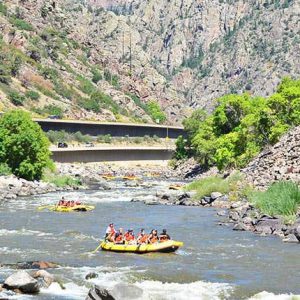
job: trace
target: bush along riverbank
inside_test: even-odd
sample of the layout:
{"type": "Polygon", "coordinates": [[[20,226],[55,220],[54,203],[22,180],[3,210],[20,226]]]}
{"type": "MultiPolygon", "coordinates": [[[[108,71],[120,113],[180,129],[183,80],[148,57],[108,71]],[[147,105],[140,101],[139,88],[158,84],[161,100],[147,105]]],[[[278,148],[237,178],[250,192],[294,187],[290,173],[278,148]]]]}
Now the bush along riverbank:
{"type": "Polygon", "coordinates": [[[231,223],[234,230],[245,231],[251,231],[263,236],[268,235],[274,235],[279,236],[284,242],[300,242],[300,189],[298,185],[290,181],[283,181],[275,183],[269,187],[266,191],[256,191],[249,185],[242,174],[238,173],[234,173],[229,176],[212,176],[200,179],[189,184],[180,191],[170,191],[167,193],[154,195],[145,199],[136,198],[131,201],[141,201],[148,205],[173,205],[214,207],[218,210],[217,214],[224,218],[220,225],[231,223]]]}

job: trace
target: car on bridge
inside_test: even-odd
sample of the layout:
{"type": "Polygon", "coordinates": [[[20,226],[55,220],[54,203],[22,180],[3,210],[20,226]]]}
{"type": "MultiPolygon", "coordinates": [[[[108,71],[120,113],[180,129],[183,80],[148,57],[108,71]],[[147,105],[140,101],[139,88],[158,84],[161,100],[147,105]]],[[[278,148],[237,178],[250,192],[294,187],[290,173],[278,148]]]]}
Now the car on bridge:
{"type": "Polygon", "coordinates": [[[65,142],[59,142],[57,145],[58,148],[68,148],[68,144],[65,142]]]}

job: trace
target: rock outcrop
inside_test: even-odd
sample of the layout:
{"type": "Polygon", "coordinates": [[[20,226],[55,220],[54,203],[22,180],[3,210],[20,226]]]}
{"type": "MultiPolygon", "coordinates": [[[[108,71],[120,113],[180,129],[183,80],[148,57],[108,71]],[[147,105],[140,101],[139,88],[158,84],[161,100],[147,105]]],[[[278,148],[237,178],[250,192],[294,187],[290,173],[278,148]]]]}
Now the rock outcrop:
{"type": "MultiPolygon", "coordinates": [[[[0,25],[2,37],[5,46],[1,49],[7,55],[5,48],[23,52],[18,70],[5,75],[14,77],[9,87],[25,95],[29,89],[40,93],[40,99],[33,101],[29,99],[23,103],[25,109],[42,108],[48,104],[58,105],[62,108],[66,117],[80,119],[108,120],[115,121],[120,118],[126,121],[136,119],[153,122],[145,104],[154,99],[158,102],[167,115],[169,123],[178,123],[196,107],[202,107],[209,111],[215,106],[214,99],[227,93],[248,91],[255,95],[267,96],[272,93],[283,76],[299,76],[300,65],[298,33],[298,17],[300,9],[299,1],[275,1],[239,0],[235,1],[153,0],[112,0],[86,1],[74,0],[32,1],[4,0],[7,9],[2,9],[0,13],[0,25]],[[90,95],[97,89],[107,96],[100,104],[90,101],[90,95]]],[[[6,107],[15,107],[8,96],[7,89],[2,89],[0,93],[1,103],[6,107]]]]}
{"type": "Polygon", "coordinates": [[[71,190],[74,188],[70,186],[64,187],[59,187],[53,184],[48,183],[40,181],[28,181],[24,179],[15,177],[13,174],[8,176],[0,176],[0,201],[5,199],[7,200],[11,199],[15,199],[19,196],[26,196],[47,193],[62,190],[71,190]]]}
{"type": "Polygon", "coordinates": [[[18,290],[22,292],[22,293],[31,294],[35,294],[39,292],[40,288],[37,280],[30,276],[27,272],[22,270],[15,273],[8,277],[5,281],[3,287],[9,290],[18,290]]]}
{"type": "Polygon", "coordinates": [[[279,142],[273,146],[266,149],[260,154],[244,169],[242,171],[250,182],[256,187],[262,189],[266,188],[272,183],[279,180],[291,180],[300,183],[300,125],[291,130],[281,138],[279,142]]]}
{"type": "Polygon", "coordinates": [[[87,298],[86,296],[86,300],[125,300],[138,299],[142,299],[143,294],[143,290],[135,286],[136,285],[125,284],[119,283],[121,284],[117,284],[111,289],[106,289],[98,286],[94,286],[89,292],[87,298]]]}
{"type": "MultiPolygon", "coordinates": [[[[41,288],[48,289],[55,280],[53,275],[44,270],[32,271],[28,272],[24,270],[21,270],[17,272],[12,274],[8,277],[4,281],[3,285],[0,285],[0,292],[5,293],[2,295],[12,295],[11,293],[21,294],[20,293],[35,295],[39,293],[41,288]]],[[[6,299],[5,297],[0,299],[6,299]]]]}

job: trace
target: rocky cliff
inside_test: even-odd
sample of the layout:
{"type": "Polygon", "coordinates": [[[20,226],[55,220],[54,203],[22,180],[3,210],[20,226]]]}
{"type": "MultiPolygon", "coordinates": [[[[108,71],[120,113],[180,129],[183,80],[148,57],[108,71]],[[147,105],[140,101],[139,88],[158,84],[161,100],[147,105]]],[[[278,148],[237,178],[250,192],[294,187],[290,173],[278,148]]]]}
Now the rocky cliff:
{"type": "MultiPolygon", "coordinates": [[[[171,0],[167,1],[153,0],[146,1],[136,0],[128,0],[126,4],[121,4],[122,10],[113,9],[125,17],[135,30],[139,32],[141,39],[138,43],[151,58],[151,63],[188,102],[190,106],[212,107],[211,100],[226,93],[247,91],[251,93],[266,96],[273,92],[274,88],[284,75],[299,76],[300,70],[300,52],[299,43],[300,26],[299,21],[300,5],[299,1],[287,0],[253,0],[247,1],[241,0],[233,1],[209,0],[171,0]]],[[[117,1],[111,1],[112,6],[117,1]]]]}
{"type": "Polygon", "coordinates": [[[298,126],[293,129],[281,138],[279,142],[272,147],[267,148],[242,171],[246,174],[248,180],[255,186],[263,189],[267,187],[272,183],[279,180],[291,180],[300,184],[300,127],[298,126]]]}
{"type": "MultiPolygon", "coordinates": [[[[151,120],[143,104],[153,100],[158,101],[171,123],[178,123],[196,107],[201,107],[211,110],[214,105],[213,99],[227,93],[248,91],[249,93],[266,96],[270,94],[283,76],[300,76],[300,27],[299,22],[300,2],[292,0],[232,0],[170,0],[166,1],[156,0],[54,0],[50,1],[32,0],[5,0],[9,14],[2,14],[0,24],[3,30],[3,40],[26,53],[32,48],[39,48],[41,59],[38,63],[56,68],[64,79],[64,83],[69,85],[85,99],[77,87],[86,84],[78,75],[91,80],[95,74],[95,65],[104,79],[97,81],[97,88],[109,95],[118,106],[117,112],[124,116],[133,116],[150,122],[151,120]],[[17,27],[11,15],[32,24],[33,30],[27,32],[17,27]],[[44,39],[42,33],[51,29],[49,40],[44,39]],[[49,56],[49,51],[56,52],[59,57],[49,56]]],[[[71,103],[65,95],[56,95],[59,100],[44,98],[45,101],[63,101],[67,110],[70,104],[83,102],[70,95],[71,103]]],[[[94,118],[116,118],[116,109],[110,104],[104,114],[93,114],[94,118]]],[[[79,116],[88,117],[92,114],[81,107],[79,116]]],[[[72,105],[71,113],[75,114],[76,106],[72,105]]],[[[32,64],[24,71],[33,70],[32,64]]],[[[34,72],[33,76],[39,76],[41,72],[34,72]]]]}

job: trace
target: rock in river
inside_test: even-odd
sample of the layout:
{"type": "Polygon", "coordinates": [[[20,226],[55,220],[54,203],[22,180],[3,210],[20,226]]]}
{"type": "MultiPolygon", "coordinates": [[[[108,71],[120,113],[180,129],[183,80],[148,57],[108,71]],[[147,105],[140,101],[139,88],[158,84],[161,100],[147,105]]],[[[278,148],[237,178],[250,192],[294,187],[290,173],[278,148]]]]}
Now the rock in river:
{"type": "Polygon", "coordinates": [[[44,270],[38,270],[33,274],[33,278],[35,278],[38,282],[40,288],[48,288],[54,281],[54,276],[46,271],[44,270]]]}
{"type": "Polygon", "coordinates": [[[3,287],[10,290],[15,290],[17,289],[24,293],[30,294],[34,294],[39,293],[39,285],[37,280],[32,277],[25,271],[21,270],[13,274],[6,279],[4,283],[3,287]]]}
{"type": "Polygon", "coordinates": [[[95,286],[91,289],[90,290],[86,299],[87,300],[126,300],[137,299],[141,299],[143,295],[143,290],[133,285],[120,283],[120,284],[115,285],[113,288],[108,290],[104,288],[98,287],[100,286],[95,286]]]}

